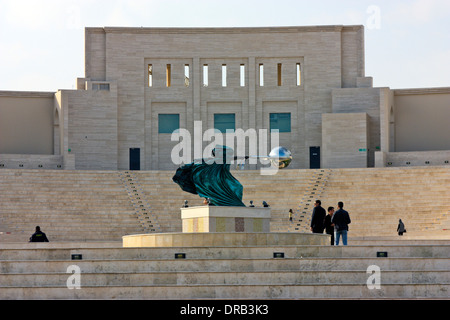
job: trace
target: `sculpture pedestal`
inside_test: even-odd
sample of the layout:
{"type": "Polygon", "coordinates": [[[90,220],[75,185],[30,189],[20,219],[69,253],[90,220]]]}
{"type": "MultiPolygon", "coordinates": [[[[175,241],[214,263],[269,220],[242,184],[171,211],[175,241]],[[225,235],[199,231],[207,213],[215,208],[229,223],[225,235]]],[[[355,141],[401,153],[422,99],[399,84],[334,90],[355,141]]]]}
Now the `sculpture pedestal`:
{"type": "Polygon", "coordinates": [[[263,247],[274,246],[324,245],[330,245],[330,236],[325,234],[285,233],[270,233],[270,225],[271,209],[258,207],[231,207],[201,206],[201,207],[181,208],[182,228],[183,233],[154,233],[123,236],[123,247],[229,247],[250,247],[259,246],[263,247]]]}
{"type": "Polygon", "coordinates": [[[225,232],[229,233],[238,232],[246,233],[261,232],[270,232],[270,224],[271,210],[269,207],[265,208],[257,207],[233,207],[211,206],[201,206],[197,207],[181,208],[182,228],[182,233],[189,233],[216,232],[225,232]]]}
{"type": "Polygon", "coordinates": [[[199,248],[236,247],[270,247],[297,246],[320,245],[330,245],[330,236],[325,234],[301,233],[276,233],[264,232],[258,233],[214,232],[204,233],[165,233],[143,234],[131,235],[123,236],[123,247],[155,247],[180,248],[195,247],[199,248]]]}

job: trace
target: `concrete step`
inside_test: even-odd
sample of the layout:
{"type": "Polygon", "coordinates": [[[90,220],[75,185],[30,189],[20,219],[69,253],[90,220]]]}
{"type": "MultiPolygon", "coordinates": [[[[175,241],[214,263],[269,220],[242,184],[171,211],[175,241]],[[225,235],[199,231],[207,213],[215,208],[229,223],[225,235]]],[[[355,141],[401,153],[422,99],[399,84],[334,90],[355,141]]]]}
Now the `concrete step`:
{"type": "Polygon", "coordinates": [[[0,299],[37,299],[41,300],[50,299],[115,299],[132,299],[159,300],[174,299],[178,300],[185,299],[249,299],[253,300],[266,299],[312,299],[354,299],[448,299],[449,291],[448,286],[437,284],[390,284],[382,285],[380,290],[370,290],[366,284],[331,284],[327,285],[321,284],[297,285],[250,285],[240,284],[238,285],[187,285],[183,286],[175,285],[134,286],[83,286],[79,289],[68,289],[65,285],[44,287],[16,287],[0,289],[0,299]]]}
{"type": "MultiPolygon", "coordinates": [[[[51,243],[57,241],[57,242],[66,241],[71,241],[75,242],[82,241],[113,241],[111,240],[120,241],[123,235],[132,234],[138,234],[145,233],[143,228],[137,227],[115,232],[113,232],[110,230],[102,230],[83,232],[69,232],[66,230],[61,230],[60,232],[50,233],[52,234],[47,233],[47,237],[51,243]]],[[[7,233],[0,234],[0,243],[14,243],[19,242],[24,243],[28,243],[30,237],[32,233],[28,232],[18,232],[16,233],[12,232],[9,234],[5,234],[7,233]]]]}
{"type": "Polygon", "coordinates": [[[52,247],[53,243],[41,244],[39,248],[31,247],[32,244],[19,244],[15,246],[11,245],[5,248],[0,248],[0,261],[22,261],[26,260],[35,261],[70,260],[72,254],[82,254],[84,260],[104,260],[108,259],[121,260],[144,259],[173,259],[176,253],[185,253],[187,259],[242,259],[246,258],[265,259],[273,258],[273,252],[283,252],[286,258],[308,258],[312,257],[321,258],[375,258],[378,252],[387,252],[389,258],[450,258],[450,243],[439,245],[419,245],[415,244],[377,245],[331,246],[261,246],[238,246],[222,247],[218,246],[208,247],[168,247],[140,248],[121,248],[121,241],[118,248],[91,248],[82,247],[58,248],[58,242],[52,247]]]}
{"type": "MultiPolygon", "coordinates": [[[[369,276],[366,270],[354,270],[352,271],[284,271],[274,272],[270,271],[254,272],[219,272],[150,272],[130,273],[126,272],[116,273],[90,273],[82,272],[81,277],[81,286],[135,286],[172,285],[184,286],[191,285],[297,285],[323,285],[334,284],[338,285],[365,284],[369,276]]],[[[19,286],[26,287],[44,287],[65,285],[71,273],[61,272],[59,273],[8,273],[10,274],[0,273],[0,289],[19,286]]],[[[450,285],[450,270],[442,271],[425,271],[404,270],[400,271],[382,271],[382,285],[403,284],[441,284],[450,285]]]]}
{"type": "Polygon", "coordinates": [[[248,272],[271,271],[275,272],[284,271],[301,271],[305,270],[320,271],[346,271],[365,270],[372,265],[376,265],[386,271],[400,271],[404,270],[427,271],[436,271],[447,270],[450,263],[450,258],[352,258],[320,258],[254,259],[173,259],[155,259],[151,260],[145,259],[121,260],[79,260],[75,261],[65,260],[39,261],[28,260],[16,261],[0,261],[0,273],[28,273],[45,272],[49,273],[60,272],[66,272],[68,266],[75,264],[81,268],[82,272],[95,273],[109,272],[116,273],[129,272],[133,273],[159,271],[187,271],[210,272],[216,271],[227,272],[248,272]]]}

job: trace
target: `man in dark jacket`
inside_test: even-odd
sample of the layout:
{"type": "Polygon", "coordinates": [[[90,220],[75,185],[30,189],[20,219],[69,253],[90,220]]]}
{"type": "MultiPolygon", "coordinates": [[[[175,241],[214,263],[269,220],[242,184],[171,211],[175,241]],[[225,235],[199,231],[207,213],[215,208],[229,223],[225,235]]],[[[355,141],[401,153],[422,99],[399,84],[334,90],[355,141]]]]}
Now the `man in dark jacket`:
{"type": "Polygon", "coordinates": [[[311,225],[310,225],[312,233],[323,233],[325,227],[324,224],[324,218],[325,220],[326,213],[325,209],[321,206],[321,201],[317,199],[314,205],[315,207],[313,210],[311,221],[311,225]]]}
{"type": "Polygon", "coordinates": [[[341,235],[342,237],[342,241],[344,246],[348,245],[347,244],[347,238],[348,226],[351,222],[349,214],[346,210],[342,209],[344,205],[342,201],[338,203],[338,208],[339,208],[334,214],[331,221],[334,225],[336,237],[335,235],[336,243],[336,245],[339,245],[339,241],[341,235]]]}
{"type": "Polygon", "coordinates": [[[49,242],[49,241],[46,236],[46,234],[41,231],[39,226],[36,226],[35,232],[30,238],[30,242],[49,242]]]}

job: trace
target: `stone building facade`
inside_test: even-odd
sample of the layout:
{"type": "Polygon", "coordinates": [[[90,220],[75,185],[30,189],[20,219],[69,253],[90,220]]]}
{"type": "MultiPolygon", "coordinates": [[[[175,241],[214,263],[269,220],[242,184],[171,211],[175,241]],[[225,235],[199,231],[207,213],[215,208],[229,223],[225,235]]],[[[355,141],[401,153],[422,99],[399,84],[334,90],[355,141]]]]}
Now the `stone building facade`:
{"type": "MultiPolygon", "coordinates": [[[[364,26],[314,26],[310,27],[226,28],[85,28],[85,77],[77,79],[77,90],[60,90],[54,93],[22,92],[0,92],[0,166],[12,168],[21,165],[27,167],[96,170],[173,170],[178,166],[171,161],[171,151],[180,142],[171,140],[172,131],[183,128],[194,134],[194,124],[200,122],[204,131],[210,128],[244,130],[279,129],[279,144],[291,150],[294,160],[289,168],[329,168],[422,165],[446,165],[450,159],[450,127],[444,123],[450,116],[450,88],[395,90],[373,87],[371,78],[364,74],[364,26]],[[38,123],[28,124],[28,132],[38,140],[32,145],[13,133],[32,119],[39,119],[38,123]]],[[[255,169],[258,165],[246,167],[255,169]]]]}

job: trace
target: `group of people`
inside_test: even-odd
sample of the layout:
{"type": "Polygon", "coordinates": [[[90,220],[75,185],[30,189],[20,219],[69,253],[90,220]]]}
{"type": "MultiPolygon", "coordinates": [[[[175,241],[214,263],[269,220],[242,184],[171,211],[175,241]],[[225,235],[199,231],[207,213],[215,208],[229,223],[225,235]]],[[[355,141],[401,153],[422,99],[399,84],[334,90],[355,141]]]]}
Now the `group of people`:
{"type": "MultiPolygon", "coordinates": [[[[313,233],[318,233],[323,234],[324,229],[327,234],[331,235],[331,245],[339,245],[340,239],[342,236],[342,242],[345,247],[347,244],[347,234],[349,229],[348,226],[351,222],[349,213],[343,209],[344,205],[343,202],[338,202],[338,209],[335,213],[335,207],[328,207],[328,215],[321,205],[321,200],[316,200],[314,204],[314,208],[312,214],[310,228],[313,233]]],[[[400,218],[397,229],[398,235],[402,236],[406,231],[405,225],[400,218]]],[[[289,212],[290,221],[292,221],[292,217],[293,213],[291,208],[289,212]]]]}
{"type": "Polygon", "coordinates": [[[328,207],[328,214],[326,213],[324,208],[321,205],[321,201],[316,199],[314,206],[315,206],[313,210],[310,227],[313,233],[321,233],[325,230],[326,234],[331,234],[331,245],[339,245],[340,239],[342,236],[342,242],[345,247],[347,244],[347,233],[349,229],[348,226],[351,222],[350,216],[348,212],[343,209],[344,205],[343,202],[338,202],[338,209],[336,212],[334,207],[328,207]]]}

